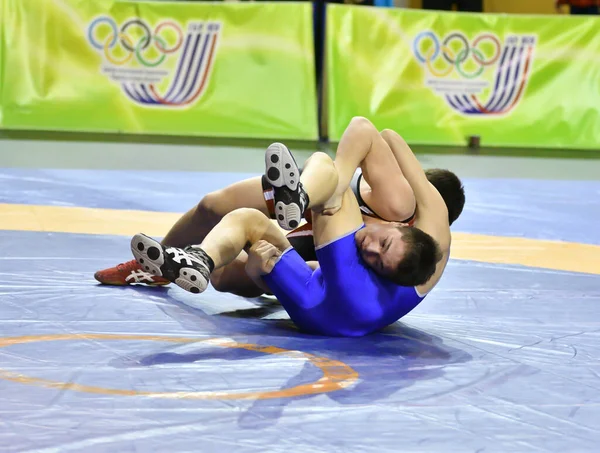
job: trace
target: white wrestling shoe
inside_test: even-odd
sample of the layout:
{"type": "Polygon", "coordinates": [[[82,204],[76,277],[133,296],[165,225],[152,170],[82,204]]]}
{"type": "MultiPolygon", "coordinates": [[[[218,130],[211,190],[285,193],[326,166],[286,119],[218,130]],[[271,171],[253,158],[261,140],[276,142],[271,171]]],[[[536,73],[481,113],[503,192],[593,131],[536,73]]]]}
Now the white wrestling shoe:
{"type": "Polygon", "coordinates": [[[300,224],[305,210],[309,203],[308,196],[304,190],[300,181],[300,170],[293,156],[285,145],[278,143],[274,143],[267,148],[265,156],[265,176],[268,182],[273,186],[275,203],[275,215],[279,225],[284,229],[289,230],[296,228],[300,224]]]}
{"type": "Polygon", "coordinates": [[[143,234],[136,234],[131,241],[131,250],[137,261],[144,270],[156,276],[163,277],[189,292],[198,293],[205,291],[210,280],[210,274],[215,266],[212,260],[201,248],[188,246],[184,249],[173,247],[165,247],[157,241],[143,234]]]}

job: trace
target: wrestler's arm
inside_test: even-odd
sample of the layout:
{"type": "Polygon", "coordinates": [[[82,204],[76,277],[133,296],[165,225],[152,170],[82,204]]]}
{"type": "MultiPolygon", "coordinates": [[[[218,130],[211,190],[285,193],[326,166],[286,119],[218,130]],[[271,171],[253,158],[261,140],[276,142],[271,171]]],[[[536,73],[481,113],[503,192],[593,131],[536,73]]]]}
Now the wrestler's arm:
{"type": "Polygon", "coordinates": [[[371,123],[365,118],[359,117],[355,117],[350,122],[343,134],[338,145],[334,162],[338,176],[338,185],[336,191],[337,196],[342,196],[349,186],[355,171],[370,151],[377,137],[381,140],[377,131],[371,123]]]}
{"type": "Polygon", "coordinates": [[[437,241],[442,252],[442,259],[438,262],[434,276],[424,285],[418,286],[419,292],[427,292],[439,281],[449,257],[451,237],[446,204],[437,190],[428,180],[419,162],[404,139],[398,134],[391,130],[384,130],[381,135],[389,145],[396,159],[414,192],[417,203],[417,210],[415,226],[429,234],[437,241]]]}
{"type": "Polygon", "coordinates": [[[439,243],[442,249],[448,248],[450,241],[450,234],[448,222],[448,213],[446,205],[440,194],[428,180],[418,160],[404,139],[398,134],[391,130],[384,130],[381,135],[389,145],[395,157],[414,193],[417,203],[417,210],[419,227],[433,236],[439,243]]]}
{"type": "Polygon", "coordinates": [[[357,167],[361,167],[363,174],[360,193],[363,199],[370,208],[382,218],[392,221],[402,221],[410,217],[414,214],[416,204],[413,192],[388,145],[374,126],[368,119],[361,117],[355,117],[350,122],[341,139],[336,152],[335,165],[339,175],[337,194],[342,194],[349,185],[357,167]]]}

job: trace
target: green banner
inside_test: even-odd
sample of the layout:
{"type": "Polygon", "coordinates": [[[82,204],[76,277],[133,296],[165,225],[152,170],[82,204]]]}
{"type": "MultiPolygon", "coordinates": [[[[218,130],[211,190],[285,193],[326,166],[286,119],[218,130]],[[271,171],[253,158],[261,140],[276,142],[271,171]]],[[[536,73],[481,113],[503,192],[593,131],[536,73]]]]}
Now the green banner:
{"type": "Polygon", "coordinates": [[[317,123],[311,3],[259,3],[141,2],[102,0],[34,0],[35,7],[27,0],[0,0],[3,13],[1,20],[0,97],[3,113],[2,126],[6,128],[242,137],[254,138],[317,139],[317,123]]]}
{"type": "Polygon", "coordinates": [[[0,0],[0,129],[3,125],[3,106],[2,91],[4,67],[5,43],[4,42],[4,23],[6,15],[4,3],[5,0],[0,0]]]}
{"type": "Polygon", "coordinates": [[[600,141],[600,45],[600,19],[592,17],[556,17],[450,13],[329,5],[327,29],[328,114],[329,136],[337,141],[352,116],[366,116],[380,128],[391,128],[400,132],[409,142],[427,144],[465,144],[467,136],[480,135],[482,145],[584,148],[597,148],[600,141]]]}

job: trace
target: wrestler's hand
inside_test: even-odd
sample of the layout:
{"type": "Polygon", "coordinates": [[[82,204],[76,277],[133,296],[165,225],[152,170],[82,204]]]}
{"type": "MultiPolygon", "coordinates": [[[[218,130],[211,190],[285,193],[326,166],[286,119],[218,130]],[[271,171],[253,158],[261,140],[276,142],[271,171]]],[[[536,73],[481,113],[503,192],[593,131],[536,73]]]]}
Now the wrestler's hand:
{"type": "Polygon", "coordinates": [[[326,215],[331,216],[338,212],[341,208],[342,204],[343,194],[339,195],[336,194],[329,199],[322,208],[320,212],[321,215],[326,215]]]}
{"type": "Polygon", "coordinates": [[[271,272],[277,260],[281,254],[280,250],[268,242],[263,240],[260,240],[251,246],[250,250],[248,252],[248,260],[245,267],[247,274],[254,279],[271,272]]]}

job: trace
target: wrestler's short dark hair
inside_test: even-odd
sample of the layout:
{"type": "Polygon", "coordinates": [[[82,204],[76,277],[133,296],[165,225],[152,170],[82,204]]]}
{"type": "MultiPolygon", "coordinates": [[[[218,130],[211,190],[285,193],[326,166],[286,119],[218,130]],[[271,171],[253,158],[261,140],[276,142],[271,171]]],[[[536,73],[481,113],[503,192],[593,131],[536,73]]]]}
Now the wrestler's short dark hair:
{"type": "Polygon", "coordinates": [[[402,239],[407,245],[405,254],[403,258],[398,264],[393,274],[387,277],[400,286],[415,286],[425,284],[434,274],[436,267],[442,256],[438,243],[430,235],[415,227],[399,226],[398,228],[402,233],[402,239]]]}
{"type": "Polygon", "coordinates": [[[448,209],[449,221],[450,226],[460,215],[464,207],[465,201],[465,196],[463,184],[456,174],[448,170],[442,169],[427,169],[425,173],[429,181],[438,191],[442,197],[448,209]]]}

